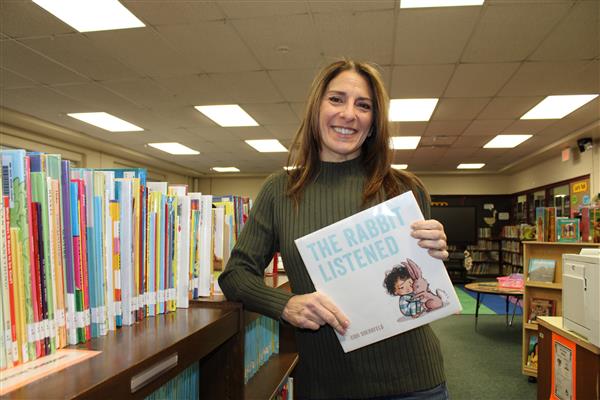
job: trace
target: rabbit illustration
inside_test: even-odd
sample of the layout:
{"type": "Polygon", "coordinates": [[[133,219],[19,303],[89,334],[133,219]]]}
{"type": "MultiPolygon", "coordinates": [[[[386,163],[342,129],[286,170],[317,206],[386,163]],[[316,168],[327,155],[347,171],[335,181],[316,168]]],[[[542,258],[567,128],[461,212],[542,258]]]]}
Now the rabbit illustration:
{"type": "Polygon", "coordinates": [[[414,297],[419,298],[424,305],[427,311],[431,311],[443,307],[443,301],[440,293],[436,294],[429,289],[429,283],[423,278],[421,269],[415,262],[408,258],[405,262],[401,262],[402,265],[406,267],[413,281],[414,297]]]}

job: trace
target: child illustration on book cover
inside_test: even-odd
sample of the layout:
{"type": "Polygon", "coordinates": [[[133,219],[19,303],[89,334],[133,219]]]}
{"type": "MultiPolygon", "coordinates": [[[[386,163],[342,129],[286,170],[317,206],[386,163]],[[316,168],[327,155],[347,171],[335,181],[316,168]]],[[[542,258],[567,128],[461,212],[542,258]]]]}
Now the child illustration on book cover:
{"type": "Polygon", "coordinates": [[[399,296],[399,305],[401,313],[405,316],[409,317],[416,318],[425,313],[440,308],[444,305],[443,297],[443,291],[439,290],[435,293],[430,289],[428,281],[423,277],[421,269],[414,261],[408,259],[386,272],[383,284],[389,294],[393,296],[399,296]]]}

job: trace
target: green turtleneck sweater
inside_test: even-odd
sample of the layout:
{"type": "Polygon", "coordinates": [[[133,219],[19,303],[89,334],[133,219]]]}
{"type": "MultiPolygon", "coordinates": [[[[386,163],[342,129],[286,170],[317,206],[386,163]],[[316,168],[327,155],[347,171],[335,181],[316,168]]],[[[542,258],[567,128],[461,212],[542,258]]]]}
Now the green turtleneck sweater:
{"type": "MultiPolygon", "coordinates": [[[[219,284],[228,299],[242,302],[247,309],[278,319],[292,294],[310,293],[316,291],[293,240],[361,211],[361,199],[365,174],[359,158],[341,163],[322,162],[317,180],[306,187],[297,212],[286,194],[287,176],[284,171],[268,178],[255,201],[247,222],[233,250],[225,271],[220,275],[219,284]],[[280,251],[293,293],[267,287],[263,281],[263,273],[275,251],[280,251]]],[[[398,395],[404,393],[430,389],[444,382],[443,360],[438,340],[428,325],[423,326],[345,354],[333,330],[327,325],[316,331],[296,329],[296,337],[299,354],[299,362],[295,371],[295,391],[298,398],[323,399],[348,399],[398,395]]],[[[429,216],[429,206],[421,204],[424,215],[429,216]]]]}

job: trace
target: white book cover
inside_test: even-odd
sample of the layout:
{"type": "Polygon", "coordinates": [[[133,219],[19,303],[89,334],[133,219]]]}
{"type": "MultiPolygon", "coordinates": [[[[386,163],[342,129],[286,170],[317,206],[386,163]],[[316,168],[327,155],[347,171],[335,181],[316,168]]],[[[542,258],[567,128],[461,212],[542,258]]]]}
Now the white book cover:
{"type": "Polygon", "coordinates": [[[324,293],[349,317],[350,325],[344,336],[337,334],[344,352],[349,352],[423,325],[460,311],[461,306],[442,261],[431,257],[426,250],[418,246],[417,240],[410,235],[412,222],[424,219],[412,192],[407,192],[396,197],[295,240],[296,245],[317,291],[324,293]]]}

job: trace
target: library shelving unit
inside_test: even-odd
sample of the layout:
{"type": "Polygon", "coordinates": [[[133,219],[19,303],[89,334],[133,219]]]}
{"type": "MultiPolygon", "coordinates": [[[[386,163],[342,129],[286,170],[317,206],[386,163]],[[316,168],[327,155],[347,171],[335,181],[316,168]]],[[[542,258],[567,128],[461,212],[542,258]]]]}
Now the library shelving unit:
{"type": "Polygon", "coordinates": [[[509,275],[512,273],[523,273],[523,256],[521,240],[517,237],[503,237],[501,240],[501,258],[502,262],[500,271],[502,275],[509,275]]]}
{"type": "Polygon", "coordinates": [[[500,240],[495,238],[479,236],[477,245],[473,246],[468,246],[467,250],[471,252],[473,262],[471,271],[469,271],[468,276],[472,278],[482,278],[497,277],[500,273],[501,264],[500,251],[500,240]]]}
{"type": "Polygon", "coordinates": [[[236,350],[243,335],[240,331],[240,309],[231,308],[215,309],[193,306],[188,309],[180,309],[175,312],[145,319],[131,326],[120,328],[116,331],[71,348],[102,351],[95,356],[38,380],[5,395],[5,399],[69,399],[144,398],[194,363],[199,362],[199,386],[201,398],[239,398],[240,385],[228,371],[242,362],[236,350]]]}
{"type": "MultiPolygon", "coordinates": [[[[279,353],[271,355],[265,364],[261,366],[254,376],[244,385],[244,333],[246,326],[259,317],[259,314],[252,312],[243,309],[240,303],[225,301],[221,295],[211,298],[195,300],[192,302],[200,306],[221,309],[240,309],[239,327],[241,339],[237,349],[241,354],[241,361],[236,364],[233,371],[228,371],[236,377],[232,380],[237,384],[236,394],[232,399],[270,399],[274,398],[282,384],[292,372],[298,361],[293,327],[286,324],[279,324],[279,353]]],[[[265,277],[265,283],[269,286],[290,291],[289,282],[286,275],[281,273],[273,276],[265,277]]],[[[221,395],[216,397],[204,397],[200,398],[225,398],[221,395]]]]}
{"type": "Polygon", "coordinates": [[[530,377],[530,379],[537,378],[537,368],[527,365],[528,352],[530,337],[538,334],[538,323],[528,323],[530,305],[533,298],[541,298],[555,301],[555,313],[558,317],[562,315],[562,255],[569,253],[579,253],[582,248],[596,247],[600,247],[600,243],[587,243],[579,242],[575,243],[551,242],[523,241],[523,260],[525,284],[523,302],[523,324],[522,347],[522,373],[530,377]],[[529,281],[528,277],[529,261],[535,258],[553,260],[555,261],[554,283],[544,282],[529,281]]]}

